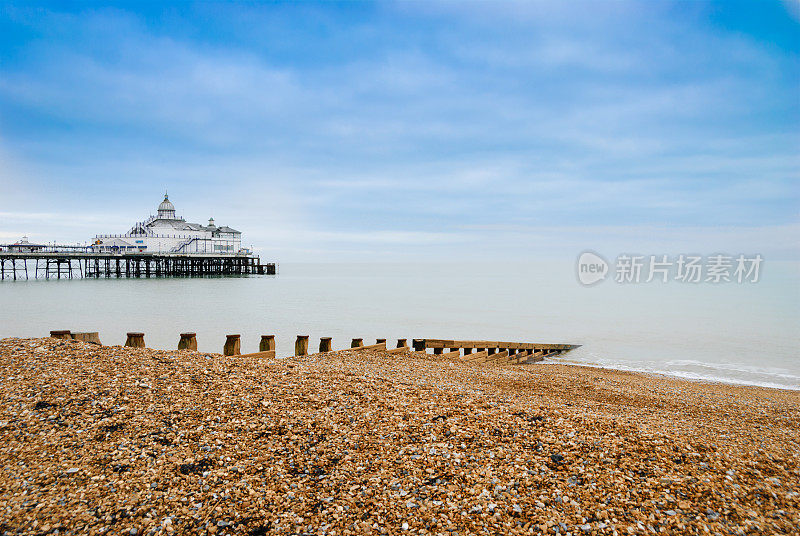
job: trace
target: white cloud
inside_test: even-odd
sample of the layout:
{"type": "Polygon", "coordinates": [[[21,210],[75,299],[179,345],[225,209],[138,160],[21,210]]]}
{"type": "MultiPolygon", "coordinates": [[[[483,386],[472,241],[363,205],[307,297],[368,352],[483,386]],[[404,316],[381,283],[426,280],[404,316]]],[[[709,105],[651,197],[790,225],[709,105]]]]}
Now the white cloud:
{"type": "MultiPolygon", "coordinates": [[[[163,188],[169,188],[187,219],[201,221],[210,216],[245,231],[245,238],[281,254],[311,255],[327,244],[366,254],[395,246],[440,254],[465,248],[516,251],[515,239],[540,252],[561,249],[555,236],[576,244],[603,228],[647,229],[652,224],[676,224],[676,234],[659,234],[667,243],[680,235],[688,242],[717,225],[784,223],[798,216],[780,207],[796,198],[796,138],[753,121],[753,116],[777,113],[785,97],[773,83],[782,66],[769,51],[739,37],[705,33],[655,6],[588,3],[580,9],[522,3],[497,5],[396,5],[384,9],[407,16],[447,17],[448,25],[421,41],[416,35],[374,37],[387,27],[354,29],[371,49],[321,62],[312,56],[278,61],[262,43],[220,45],[164,35],[120,11],[104,11],[59,21],[77,42],[43,39],[26,51],[30,59],[23,67],[6,67],[0,80],[0,105],[53,120],[34,135],[5,133],[0,146],[0,224],[61,240],[79,240],[99,232],[122,231],[152,210],[163,188]],[[527,231],[505,236],[459,225],[530,225],[527,231]],[[9,153],[23,165],[4,166],[9,153]],[[622,27],[635,28],[622,36],[612,32],[622,27]]],[[[778,227],[775,236],[789,237],[791,230],[778,227]]],[[[757,230],[753,237],[767,238],[767,231],[757,230]]]]}

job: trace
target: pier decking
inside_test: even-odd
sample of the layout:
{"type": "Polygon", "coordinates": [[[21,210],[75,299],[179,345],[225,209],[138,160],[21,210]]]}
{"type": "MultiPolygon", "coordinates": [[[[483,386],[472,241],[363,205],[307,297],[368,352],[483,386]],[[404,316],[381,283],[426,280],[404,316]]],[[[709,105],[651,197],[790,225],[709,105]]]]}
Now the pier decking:
{"type": "Polygon", "coordinates": [[[262,264],[258,256],[247,254],[196,254],[127,252],[123,253],[86,251],[79,248],[68,248],[55,251],[22,252],[18,251],[0,251],[0,280],[81,278],[178,277],[188,277],[218,275],[275,275],[277,270],[276,263],[262,264]]]}

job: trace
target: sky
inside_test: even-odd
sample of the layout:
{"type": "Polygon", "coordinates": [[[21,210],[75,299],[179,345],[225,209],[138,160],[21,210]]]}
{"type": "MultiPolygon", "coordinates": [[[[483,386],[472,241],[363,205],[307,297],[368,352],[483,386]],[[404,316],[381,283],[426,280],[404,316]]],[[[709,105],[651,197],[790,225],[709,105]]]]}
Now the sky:
{"type": "Polygon", "coordinates": [[[573,257],[587,248],[606,254],[761,253],[768,259],[800,259],[800,2],[431,2],[59,3],[3,2],[0,6],[0,244],[27,236],[34,242],[81,243],[100,233],[122,233],[155,211],[165,191],[187,221],[205,223],[209,218],[243,231],[243,242],[270,261],[521,260],[573,257]]]}

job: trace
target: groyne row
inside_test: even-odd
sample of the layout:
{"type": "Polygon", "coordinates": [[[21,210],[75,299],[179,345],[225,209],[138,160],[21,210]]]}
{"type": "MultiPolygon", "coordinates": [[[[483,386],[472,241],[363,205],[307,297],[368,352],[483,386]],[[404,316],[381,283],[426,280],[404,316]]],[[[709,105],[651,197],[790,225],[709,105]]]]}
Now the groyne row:
{"type": "MultiPolygon", "coordinates": [[[[407,338],[398,338],[395,347],[390,349],[385,338],[378,338],[374,344],[365,345],[363,338],[352,338],[348,350],[379,350],[391,353],[413,353],[419,355],[431,355],[446,358],[457,358],[467,361],[479,363],[501,363],[520,364],[540,361],[547,357],[562,354],[578,347],[580,345],[543,343],[512,342],[477,340],[414,339],[409,347],[407,338]],[[432,354],[427,353],[428,348],[432,350],[432,354]]],[[[276,346],[275,335],[261,335],[258,352],[241,354],[241,334],[228,334],[221,352],[225,356],[232,356],[274,358],[276,354],[276,346]]],[[[54,330],[49,333],[52,338],[76,340],[101,345],[98,332],[72,332],[68,330],[54,330]]],[[[178,350],[197,350],[197,334],[193,332],[181,333],[177,345],[178,350]]],[[[294,357],[310,356],[309,343],[310,335],[298,335],[295,342],[294,357]]],[[[145,334],[141,332],[127,332],[125,347],[145,348],[145,334]]],[[[333,352],[333,337],[319,337],[318,353],[333,352]]]]}

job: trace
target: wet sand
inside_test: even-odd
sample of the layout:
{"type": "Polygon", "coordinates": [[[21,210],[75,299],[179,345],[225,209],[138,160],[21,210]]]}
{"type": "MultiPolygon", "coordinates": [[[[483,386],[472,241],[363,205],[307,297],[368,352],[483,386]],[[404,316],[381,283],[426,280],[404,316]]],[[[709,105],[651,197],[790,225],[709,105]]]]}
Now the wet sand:
{"type": "Polygon", "coordinates": [[[484,365],[430,357],[347,351],[303,358],[260,360],[185,351],[177,352],[109,347],[52,339],[2,339],[0,349],[0,534],[471,534],[737,534],[796,533],[800,517],[800,392],[702,383],[625,372],[548,363],[532,365],[484,365]]]}

